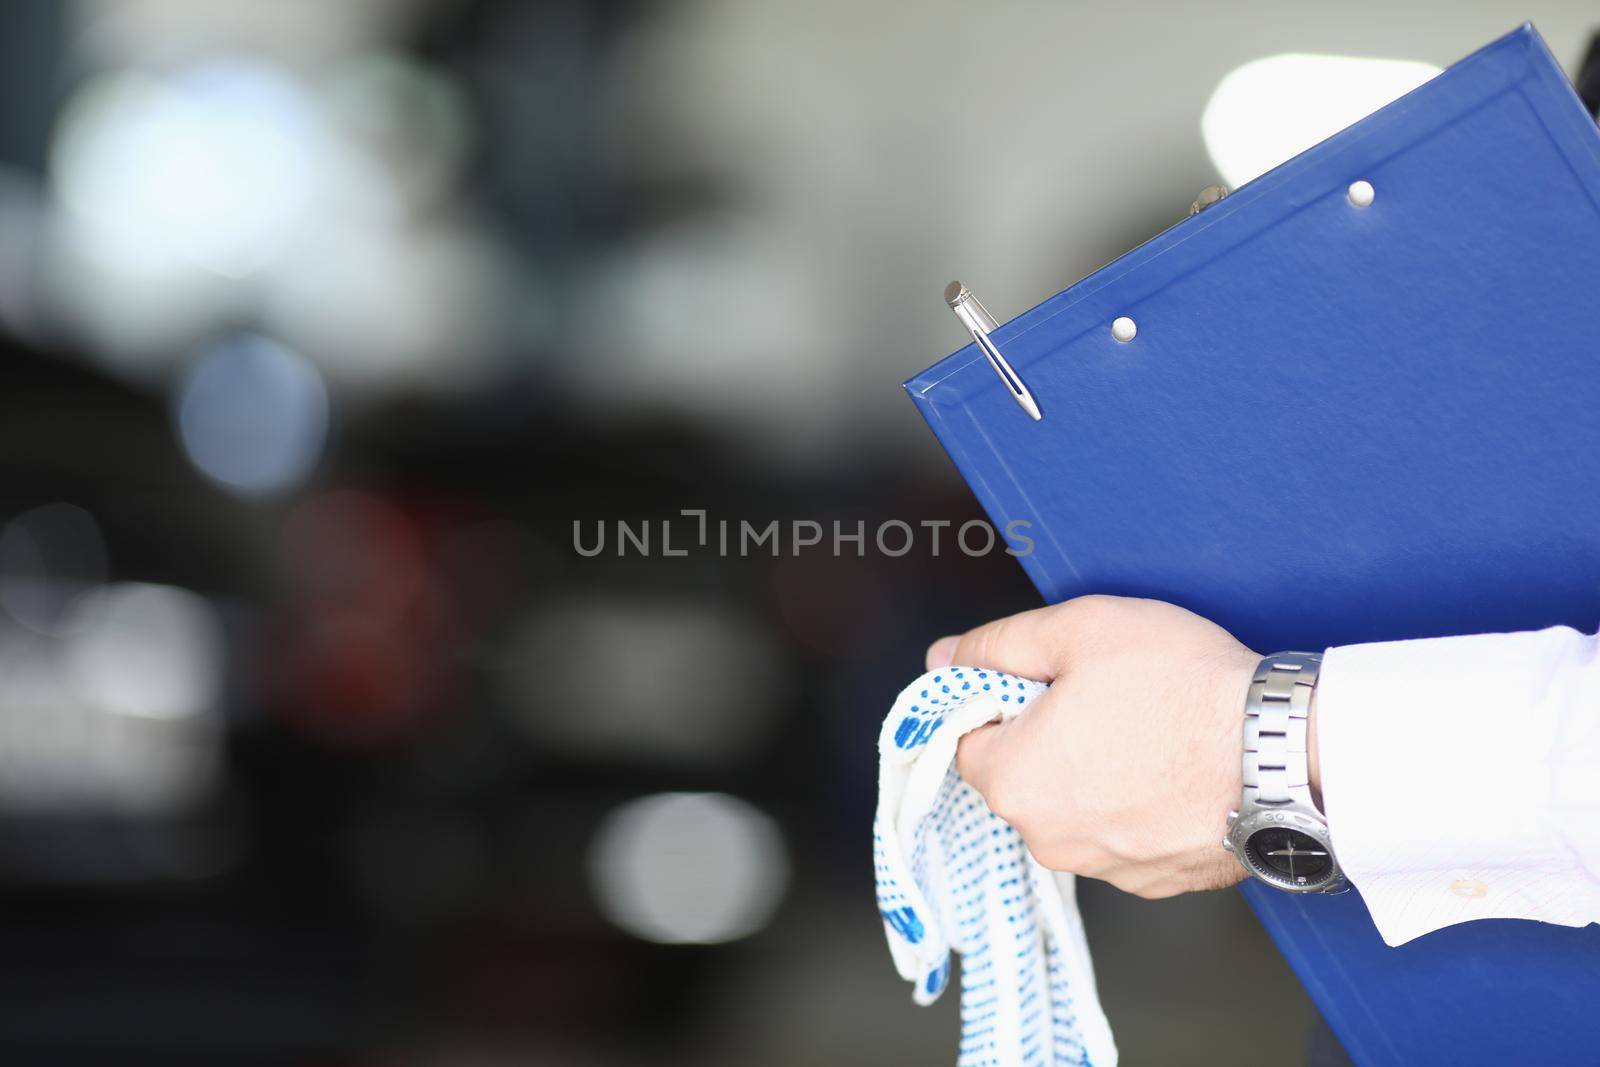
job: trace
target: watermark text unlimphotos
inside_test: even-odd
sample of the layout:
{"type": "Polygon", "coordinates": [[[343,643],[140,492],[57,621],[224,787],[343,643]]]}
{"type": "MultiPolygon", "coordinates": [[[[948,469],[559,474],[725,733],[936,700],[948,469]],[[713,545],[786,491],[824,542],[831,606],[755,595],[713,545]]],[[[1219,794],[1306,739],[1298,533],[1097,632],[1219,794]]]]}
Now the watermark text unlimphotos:
{"type": "Polygon", "coordinates": [[[1027,557],[1034,551],[1034,540],[1026,534],[1033,524],[1025,519],[1011,520],[1001,532],[982,518],[957,524],[948,519],[886,520],[869,527],[866,520],[775,519],[762,523],[747,520],[711,519],[705,509],[684,509],[676,519],[627,521],[573,520],[573,547],[580,556],[591,558],[603,555],[682,557],[707,551],[725,557],[800,555],[808,551],[827,552],[834,556],[866,556],[870,548],[887,557],[902,557],[921,547],[933,556],[956,552],[976,558],[1001,548],[1010,556],[1027,557]]]}

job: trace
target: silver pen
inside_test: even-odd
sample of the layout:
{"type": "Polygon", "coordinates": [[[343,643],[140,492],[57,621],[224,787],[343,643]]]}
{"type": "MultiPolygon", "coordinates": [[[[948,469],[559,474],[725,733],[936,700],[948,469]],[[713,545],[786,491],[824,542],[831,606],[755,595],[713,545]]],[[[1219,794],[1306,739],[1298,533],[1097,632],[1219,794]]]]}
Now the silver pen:
{"type": "Polygon", "coordinates": [[[1037,403],[1019,375],[999,351],[988,335],[1000,325],[972,292],[958,281],[952,281],[945,290],[945,300],[1009,390],[1019,406],[1034,420],[1042,420],[1042,415],[1037,403]]]}

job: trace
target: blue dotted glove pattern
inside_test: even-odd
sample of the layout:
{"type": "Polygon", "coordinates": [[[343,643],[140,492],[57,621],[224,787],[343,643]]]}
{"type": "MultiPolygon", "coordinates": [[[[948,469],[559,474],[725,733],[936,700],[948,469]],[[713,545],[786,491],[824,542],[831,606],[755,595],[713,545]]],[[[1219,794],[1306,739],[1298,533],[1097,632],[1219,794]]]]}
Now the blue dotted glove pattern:
{"type": "Polygon", "coordinates": [[[1116,1050],[1100,1004],[1070,875],[1052,873],[1035,862],[1017,832],[990,812],[980,795],[960,778],[953,761],[960,736],[990,722],[1021,714],[1047,690],[1044,684],[989,670],[954,666],[926,674],[902,691],[884,724],[879,740],[880,782],[874,829],[874,855],[878,905],[892,957],[901,976],[911,982],[916,1004],[933,1004],[951,981],[953,953],[958,956],[962,1027],[957,1067],[1059,1067],[1065,1065],[1115,1066],[1116,1050]]]}

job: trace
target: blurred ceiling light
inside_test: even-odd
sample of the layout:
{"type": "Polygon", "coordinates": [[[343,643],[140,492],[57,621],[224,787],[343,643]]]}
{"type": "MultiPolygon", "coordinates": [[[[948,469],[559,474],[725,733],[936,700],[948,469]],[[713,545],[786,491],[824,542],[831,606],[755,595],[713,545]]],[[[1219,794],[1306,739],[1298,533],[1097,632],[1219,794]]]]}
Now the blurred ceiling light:
{"type": "Polygon", "coordinates": [[[254,335],[242,335],[210,346],[187,376],[176,397],[176,422],[182,444],[192,463],[207,476],[235,491],[246,495],[279,492],[296,487],[306,479],[321,456],[328,429],[330,403],[320,375],[310,362],[273,341],[254,335]]]}
{"type": "Polygon", "coordinates": [[[304,82],[259,59],[219,58],[177,67],[170,75],[141,70],[100,75],[75,94],[57,122],[50,163],[53,202],[42,274],[51,309],[85,346],[128,376],[150,380],[171,371],[172,355],[240,319],[254,320],[317,362],[336,384],[367,392],[396,387],[448,393],[480,388],[491,379],[497,359],[525,315],[526,296],[515,293],[517,260],[486,223],[447,206],[471,142],[470,110],[460,87],[441,72],[398,54],[376,51],[341,59],[304,82]]]}
{"type": "Polygon", "coordinates": [[[1212,161],[1229,187],[1239,187],[1433,78],[1442,68],[1422,62],[1331,55],[1283,54],[1250,61],[1224,76],[1206,105],[1201,122],[1204,142],[1212,161]]]}
{"type": "Polygon", "coordinates": [[[647,940],[672,944],[703,944],[725,942],[749,936],[766,926],[781,900],[789,878],[789,862],[778,823],[739,798],[719,793],[662,793],[631,801],[610,813],[598,829],[590,850],[590,874],[599,905],[608,919],[623,930],[647,940]]]}
{"type": "MultiPolygon", "coordinates": [[[[222,772],[220,722],[211,716],[157,717],[124,714],[84,699],[85,670],[95,675],[106,667],[103,656],[97,663],[84,663],[84,650],[16,630],[0,630],[0,811],[92,812],[120,817],[164,816],[190,810],[213,793],[222,772]]],[[[144,682],[134,677],[133,689],[150,693],[144,682]]],[[[95,690],[110,679],[101,678],[89,687],[95,690]]]]}
{"type": "Polygon", "coordinates": [[[321,97],[333,129],[351,150],[339,153],[331,180],[333,197],[341,214],[356,213],[397,219],[425,210],[443,200],[454,185],[470,145],[470,111],[461,88],[442,72],[400,53],[375,52],[355,56],[336,65],[321,81],[321,97]]]}
{"type": "Polygon", "coordinates": [[[527,620],[513,638],[504,696],[523,729],[541,744],[589,758],[684,766],[719,765],[740,756],[767,736],[780,709],[781,664],[773,641],[752,619],[715,603],[615,596],[555,604],[527,620]]]}
{"type": "Polygon", "coordinates": [[[324,151],[320,121],[308,96],[284,72],[255,60],[216,59],[161,77],[133,71],[100,76],[71,99],[58,122],[50,163],[53,185],[69,212],[72,236],[91,259],[134,276],[196,266],[229,277],[245,276],[269,264],[303,219],[316,184],[315,168],[324,151]]]}
{"type": "Polygon", "coordinates": [[[99,359],[106,370],[153,390],[162,390],[181,358],[198,342],[252,315],[250,286],[199,269],[160,275],[129,275],[90,260],[73,239],[58,210],[51,218],[44,251],[41,290],[47,326],[59,330],[69,345],[99,359]]]}
{"type": "Polygon", "coordinates": [[[845,370],[859,350],[827,332],[826,285],[779,232],[727,218],[670,226],[619,252],[587,290],[577,309],[579,324],[572,336],[583,357],[564,361],[598,412],[672,406],[709,422],[759,429],[758,438],[780,437],[784,445],[838,436],[825,415],[835,399],[848,399],[854,377],[845,370]],[[729,313],[717,315],[715,328],[708,328],[707,294],[729,313]]]}
{"type": "Polygon", "coordinates": [[[103,535],[92,515],[80,507],[65,503],[54,503],[26,511],[0,529],[0,605],[13,619],[37,633],[55,635],[66,632],[73,617],[68,611],[78,597],[107,579],[107,558],[103,535]]]}
{"type": "Polygon", "coordinates": [[[276,278],[268,294],[265,311],[270,330],[317,360],[334,382],[369,391],[405,387],[449,393],[481,388],[494,368],[516,302],[537,297],[512,296],[513,257],[472,219],[446,215],[396,226],[354,217],[331,222],[306,238],[296,268],[276,278]]]}
{"type": "Polygon", "coordinates": [[[66,640],[65,654],[72,685],[85,701],[99,710],[133,717],[172,720],[199,717],[213,711],[221,693],[225,656],[220,621],[211,604],[196,594],[169,586],[126,583],[98,588],[79,598],[73,609],[78,618],[66,640]]]}

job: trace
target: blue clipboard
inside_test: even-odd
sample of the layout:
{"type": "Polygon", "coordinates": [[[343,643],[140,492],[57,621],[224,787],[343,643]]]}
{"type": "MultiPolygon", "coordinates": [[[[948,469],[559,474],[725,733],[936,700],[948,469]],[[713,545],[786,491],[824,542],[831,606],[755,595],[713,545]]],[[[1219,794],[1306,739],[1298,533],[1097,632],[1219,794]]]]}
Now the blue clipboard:
{"type": "MultiPolygon", "coordinates": [[[[997,525],[1026,520],[1036,549],[1021,561],[1048,602],[1092,592],[1166,598],[1217,621],[1255,650],[1314,649],[1345,643],[1600,622],[1600,134],[1536,31],[1526,24],[1389,105],[998,328],[990,337],[1036,398],[1042,419],[1026,415],[974,344],[905,383],[909,393],[997,525]],[[1374,200],[1358,208],[1346,194],[1353,181],[1371,182],[1374,200]],[[1124,315],[1138,324],[1134,340],[1118,342],[1109,326],[1124,315]]],[[[1300,898],[1247,886],[1249,902],[1359,1065],[1600,1063],[1600,931],[1496,919],[1449,928],[1395,949],[1383,944],[1358,895],[1300,898]]],[[[1397,816],[1435,817],[1425,797],[1396,797],[1397,816]]]]}

